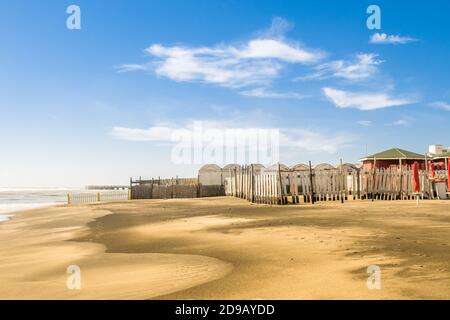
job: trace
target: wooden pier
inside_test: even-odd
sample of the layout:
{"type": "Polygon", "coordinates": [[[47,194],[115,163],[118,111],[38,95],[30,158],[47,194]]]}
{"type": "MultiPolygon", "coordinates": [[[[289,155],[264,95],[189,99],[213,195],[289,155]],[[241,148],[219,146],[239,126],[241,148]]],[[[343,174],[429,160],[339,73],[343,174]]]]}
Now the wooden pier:
{"type": "Polygon", "coordinates": [[[89,185],[84,188],[87,190],[125,190],[129,189],[129,186],[121,185],[89,185]]]}

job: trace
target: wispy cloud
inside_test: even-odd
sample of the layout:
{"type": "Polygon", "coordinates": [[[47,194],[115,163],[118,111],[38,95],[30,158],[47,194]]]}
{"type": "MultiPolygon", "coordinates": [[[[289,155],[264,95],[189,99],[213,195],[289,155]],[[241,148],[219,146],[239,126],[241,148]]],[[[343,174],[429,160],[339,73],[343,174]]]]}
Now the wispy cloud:
{"type": "Polygon", "coordinates": [[[352,92],[341,90],[333,89],[335,88],[325,87],[323,90],[324,94],[328,97],[330,101],[334,103],[337,107],[342,108],[353,108],[365,111],[385,108],[397,106],[407,105],[416,102],[413,98],[398,98],[392,97],[386,93],[378,93],[356,92],[352,92]]]}
{"type": "Polygon", "coordinates": [[[267,29],[262,31],[258,37],[259,38],[277,39],[281,39],[284,38],[285,34],[294,27],[294,24],[280,17],[273,17],[271,26],[267,29]]]}
{"type": "Polygon", "coordinates": [[[153,141],[164,142],[170,141],[174,129],[168,126],[162,125],[156,125],[146,129],[136,128],[122,127],[118,126],[112,128],[111,133],[112,136],[120,140],[135,141],[153,141]]]}
{"type": "Polygon", "coordinates": [[[351,146],[352,142],[355,140],[354,137],[344,134],[325,134],[322,132],[317,132],[309,130],[299,129],[282,129],[280,135],[281,145],[292,148],[299,149],[314,153],[319,152],[325,152],[329,154],[334,154],[341,149],[351,146]]]}
{"type": "Polygon", "coordinates": [[[303,99],[307,97],[306,95],[298,94],[300,93],[290,92],[280,92],[268,90],[264,88],[257,88],[255,89],[248,90],[244,91],[241,91],[240,94],[246,96],[262,98],[286,99],[303,99]]]}
{"type": "Polygon", "coordinates": [[[280,72],[286,64],[308,64],[318,62],[324,55],[322,51],[307,48],[296,41],[289,41],[280,35],[286,27],[281,19],[277,17],[267,33],[263,33],[260,37],[252,39],[240,45],[228,45],[222,44],[210,47],[172,46],[165,46],[161,44],[154,44],[147,48],[146,52],[154,59],[150,62],[142,64],[126,64],[119,67],[119,71],[149,70],[154,71],[157,75],[181,82],[201,82],[225,87],[238,88],[254,85],[261,85],[270,83],[280,72]]]}
{"type": "Polygon", "coordinates": [[[372,125],[372,121],[368,120],[361,120],[357,122],[359,124],[363,126],[370,126],[372,125]]]}
{"type": "Polygon", "coordinates": [[[429,106],[436,108],[442,109],[443,110],[450,111],[450,103],[445,102],[441,101],[437,101],[437,102],[430,103],[429,106]]]}
{"type": "Polygon", "coordinates": [[[371,53],[360,53],[356,55],[356,59],[352,61],[337,60],[322,64],[315,67],[315,72],[306,76],[297,78],[294,80],[308,80],[315,79],[320,80],[334,77],[352,80],[364,79],[370,77],[378,71],[378,67],[376,67],[385,61],[377,59],[378,55],[371,53]]]}
{"type": "Polygon", "coordinates": [[[388,35],[385,33],[375,33],[370,37],[370,41],[369,42],[373,44],[404,44],[416,41],[418,41],[419,40],[411,37],[396,35],[388,35]]]}
{"type": "Polygon", "coordinates": [[[409,121],[402,119],[398,120],[397,120],[390,123],[384,124],[387,126],[404,126],[409,124],[409,121]]]}
{"type": "Polygon", "coordinates": [[[124,64],[115,68],[119,71],[117,72],[126,72],[142,70],[146,70],[147,68],[147,66],[146,65],[134,64],[124,64]]]}

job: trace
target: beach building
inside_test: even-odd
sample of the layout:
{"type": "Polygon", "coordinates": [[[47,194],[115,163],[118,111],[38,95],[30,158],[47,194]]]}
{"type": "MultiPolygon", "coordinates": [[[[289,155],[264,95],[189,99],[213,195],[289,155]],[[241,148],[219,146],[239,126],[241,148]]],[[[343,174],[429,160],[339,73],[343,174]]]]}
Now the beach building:
{"type": "Polygon", "coordinates": [[[223,184],[222,168],[215,164],[206,164],[200,168],[198,174],[198,178],[199,184],[203,185],[204,186],[219,186],[223,184]]]}
{"type": "Polygon", "coordinates": [[[428,160],[429,158],[431,162],[436,170],[446,170],[448,167],[450,156],[450,148],[444,148],[443,145],[439,144],[429,145],[429,150],[427,154],[428,160]]]}
{"type": "Polygon", "coordinates": [[[425,156],[426,155],[413,152],[398,148],[393,148],[375,154],[364,157],[358,160],[362,162],[362,168],[365,170],[369,170],[373,168],[384,168],[386,169],[392,166],[407,165],[413,165],[415,161],[417,161],[420,169],[424,170],[426,166],[425,161],[426,163],[425,156]]]}
{"type": "Polygon", "coordinates": [[[433,182],[435,190],[439,199],[444,199],[448,196],[450,196],[450,174],[449,170],[450,158],[450,148],[445,148],[440,144],[429,145],[429,149],[427,154],[427,158],[430,159],[429,164],[429,179],[433,182]]]}

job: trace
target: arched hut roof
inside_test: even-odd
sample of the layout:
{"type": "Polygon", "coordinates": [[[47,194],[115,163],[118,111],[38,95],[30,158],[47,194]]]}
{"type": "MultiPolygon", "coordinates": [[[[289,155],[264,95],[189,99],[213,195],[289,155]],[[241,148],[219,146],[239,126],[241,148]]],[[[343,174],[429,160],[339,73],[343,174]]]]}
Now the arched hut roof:
{"type": "Polygon", "coordinates": [[[214,164],[207,164],[203,166],[199,169],[199,172],[212,171],[220,171],[222,170],[218,165],[214,164]]]}
{"type": "Polygon", "coordinates": [[[223,169],[224,170],[232,170],[236,168],[237,168],[241,167],[237,164],[228,164],[224,166],[223,169]]]}
{"type": "Polygon", "coordinates": [[[291,168],[292,171],[302,171],[309,170],[309,166],[305,164],[300,163],[300,164],[293,165],[291,168]]]}
{"type": "Polygon", "coordinates": [[[320,164],[319,164],[315,166],[314,165],[314,170],[331,170],[336,168],[330,164],[326,163],[322,163],[320,164]]]}
{"type": "Polygon", "coordinates": [[[256,163],[258,164],[254,164],[250,165],[252,166],[255,173],[259,173],[264,171],[267,169],[261,164],[260,164],[256,163]]]}
{"type": "Polygon", "coordinates": [[[257,163],[256,164],[252,164],[253,168],[256,170],[261,170],[266,168],[261,164],[257,163]]]}
{"type": "Polygon", "coordinates": [[[267,172],[270,171],[278,171],[280,169],[281,172],[286,172],[291,171],[289,167],[283,164],[274,164],[264,170],[267,172]]]}

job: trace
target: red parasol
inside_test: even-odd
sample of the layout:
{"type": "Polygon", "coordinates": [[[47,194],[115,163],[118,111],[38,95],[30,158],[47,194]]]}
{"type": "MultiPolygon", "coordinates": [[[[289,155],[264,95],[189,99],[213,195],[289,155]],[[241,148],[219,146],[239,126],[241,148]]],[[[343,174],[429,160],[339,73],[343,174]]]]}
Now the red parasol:
{"type": "Polygon", "coordinates": [[[447,164],[447,192],[450,192],[450,159],[449,157],[447,164]]]}
{"type": "Polygon", "coordinates": [[[418,163],[419,162],[415,161],[413,166],[414,174],[414,191],[415,193],[419,193],[420,192],[420,188],[419,173],[418,163]]]}

